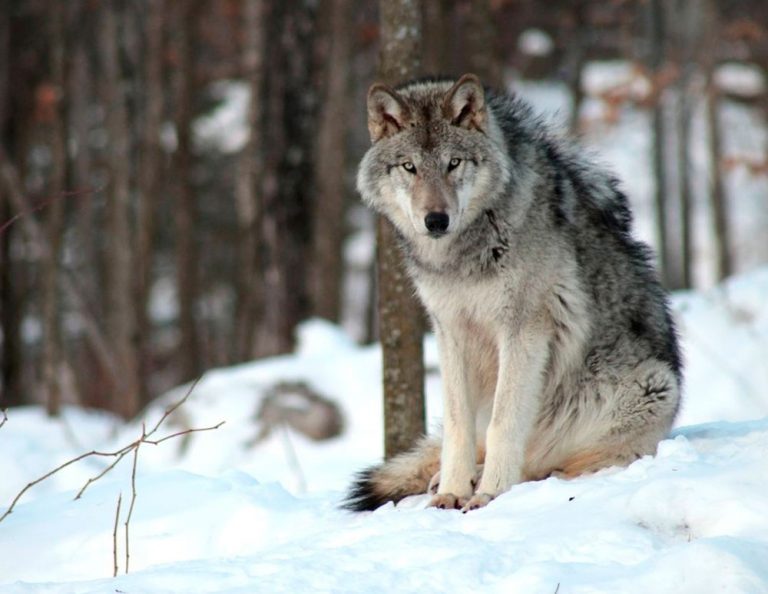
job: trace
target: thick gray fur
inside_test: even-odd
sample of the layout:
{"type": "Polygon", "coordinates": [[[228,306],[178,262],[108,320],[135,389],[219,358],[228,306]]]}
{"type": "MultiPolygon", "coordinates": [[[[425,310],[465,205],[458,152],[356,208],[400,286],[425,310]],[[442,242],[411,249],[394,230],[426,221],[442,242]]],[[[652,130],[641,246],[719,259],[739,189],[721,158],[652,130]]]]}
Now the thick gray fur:
{"type": "Polygon", "coordinates": [[[484,90],[475,76],[466,75],[457,81],[415,81],[393,89],[374,84],[367,99],[372,145],[361,162],[357,186],[365,202],[391,220],[398,231],[410,273],[437,335],[444,390],[443,447],[425,438],[412,452],[362,473],[345,504],[351,509],[366,509],[432,488],[434,506],[472,509],[483,506],[518,482],[555,475],[571,477],[612,465],[625,465],[642,456],[655,453],[657,443],[667,435],[680,404],[681,360],[667,299],[652,267],[649,248],[632,237],[630,207],[615,178],[584,155],[583,149],[553,133],[521,99],[484,90]]]}

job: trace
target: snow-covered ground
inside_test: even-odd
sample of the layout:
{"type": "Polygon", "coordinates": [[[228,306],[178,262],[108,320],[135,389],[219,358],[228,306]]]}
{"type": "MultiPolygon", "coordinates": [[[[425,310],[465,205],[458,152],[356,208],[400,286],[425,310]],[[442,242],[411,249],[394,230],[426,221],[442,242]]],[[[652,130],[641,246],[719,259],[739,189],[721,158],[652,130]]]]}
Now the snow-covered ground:
{"type": "MultiPolygon", "coordinates": [[[[302,326],[297,354],[207,373],[184,405],[155,436],[227,421],[218,429],[139,448],[135,500],[129,535],[129,573],[125,575],[125,519],[132,493],[130,456],[73,502],[77,490],[110,461],[90,457],[32,488],[0,526],[0,593],[353,592],[698,593],[768,593],[768,327],[768,267],[704,293],[677,294],[674,303],[687,361],[686,400],[677,428],[655,456],[642,459],[625,469],[613,469],[571,481],[554,479],[518,485],[485,508],[468,514],[424,508],[426,497],[416,497],[372,513],[352,514],[336,509],[352,474],[381,456],[380,352],[377,347],[357,348],[338,328],[315,320],[302,326]],[[278,381],[302,380],[343,406],[347,428],[340,437],[318,444],[290,431],[277,431],[258,446],[247,446],[260,429],[254,415],[265,391],[278,381]],[[117,534],[118,577],[112,579],[115,514],[119,494],[123,502],[117,534]]],[[[59,464],[91,449],[111,451],[139,437],[141,423],[122,425],[110,416],[68,409],[61,420],[48,420],[39,408],[11,409],[0,433],[0,514],[24,485],[59,464]]],[[[428,378],[428,415],[433,426],[440,416],[439,377],[434,372],[428,378]]],[[[148,429],[186,390],[183,386],[146,412],[148,429]]],[[[436,364],[434,341],[427,339],[427,359],[436,364]]]]}

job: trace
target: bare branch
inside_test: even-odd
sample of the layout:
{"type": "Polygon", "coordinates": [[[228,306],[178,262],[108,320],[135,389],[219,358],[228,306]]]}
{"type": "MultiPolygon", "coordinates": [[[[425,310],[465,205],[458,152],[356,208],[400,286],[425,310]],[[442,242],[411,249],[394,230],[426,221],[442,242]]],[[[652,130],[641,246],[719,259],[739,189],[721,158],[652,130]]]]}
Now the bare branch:
{"type": "Polygon", "coordinates": [[[119,463],[131,450],[129,449],[118,453],[116,459],[97,475],[89,479],[83,486],[77,494],[74,499],[77,500],[81,498],[87,488],[94,482],[100,479],[119,463]]]}
{"type": "Polygon", "coordinates": [[[139,447],[138,443],[134,451],[131,479],[131,499],[127,516],[124,524],[125,528],[125,573],[127,574],[129,570],[129,560],[130,556],[129,539],[129,525],[132,515],[137,495],[136,486],[136,473],[139,447]]]}
{"type": "Polygon", "coordinates": [[[12,512],[16,504],[27,491],[34,486],[42,482],[53,475],[67,467],[83,459],[93,456],[114,456],[119,454],[123,451],[113,452],[99,452],[94,450],[80,455],[58,466],[44,475],[27,484],[15,497],[10,505],[0,518],[0,523],[12,512]]]}
{"type": "Polygon", "coordinates": [[[119,519],[121,507],[122,493],[120,493],[118,499],[116,508],[115,519],[113,529],[113,577],[116,577],[118,572],[117,551],[117,530],[119,519]]]}
{"type": "Polygon", "coordinates": [[[0,414],[2,414],[2,418],[0,421],[0,427],[1,429],[6,422],[7,422],[8,418],[5,409],[1,409],[3,410],[0,410],[0,414]]]}
{"type": "Polygon", "coordinates": [[[193,428],[177,432],[163,437],[157,440],[142,439],[140,442],[155,445],[157,445],[167,440],[177,437],[193,433],[200,432],[209,431],[217,429],[224,425],[226,421],[221,421],[217,424],[212,426],[201,428],[193,428]]]}
{"type": "MultiPolygon", "coordinates": [[[[80,499],[88,487],[112,470],[128,453],[133,452],[134,458],[132,473],[132,499],[130,509],[132,511],[135,499],[135,478],[137,459],[139,446],[143,443],[157,445],[172,438],[193,433],[217,429],[223,425],[224,420],[213,426],[200,428],[193,428],[171,434],[156,440],[149,439],[162,425],[168,417],[186,401],[200,380],[199,378],[193,382],[188,390],[180,400],[168,407],[151,431],[147,432],[144,424],[139,438],[114,451],[107,452],[94,450],[80,455],[63,463],[42,476],[30,482],[16,495],[7,509],[0,517],[0,523],[12,513],[17,503],[29,489],[42,482],[67,467],[86,458],[93,457],[115,458],[110,464],[96,475],[88,480],[77,493],[75,500],[80,499]]],[[[5,412],[2,411],[4,419],[0,423],[0,428],[6,419],[5,412]]],[[[126,531],[128,526],[126,521],[126,531]]]]}
{"type": "Polygon", "coordinates": [[[199,382],[202,378],[202,374],[191,383],[190,387],[182,398],[174,404],[169,407],[155,425],[153,429],[147,434],[144,430],[142,440],[154,434],[169,416],[182,405],[186,402],[188,398],[199,382]]]}

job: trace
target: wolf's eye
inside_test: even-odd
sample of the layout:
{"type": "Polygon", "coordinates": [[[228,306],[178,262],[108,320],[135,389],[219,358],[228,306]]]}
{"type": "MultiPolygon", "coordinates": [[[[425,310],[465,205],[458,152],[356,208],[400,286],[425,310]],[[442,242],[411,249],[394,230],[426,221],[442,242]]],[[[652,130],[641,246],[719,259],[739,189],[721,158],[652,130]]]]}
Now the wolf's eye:
{"type": "Polygon", "coordinates": [[[457,168],[461,162],[461,159],[454,157],[449,161],[448,168],[448,172],[449,172],[457,168]]]}
{"type": "Polygon", "coordinates": [[[407,161],[402,164],[402,167],[408,172],[414,174],[416,173],[416,169],[415,165],[411,162],[407,161]]]}

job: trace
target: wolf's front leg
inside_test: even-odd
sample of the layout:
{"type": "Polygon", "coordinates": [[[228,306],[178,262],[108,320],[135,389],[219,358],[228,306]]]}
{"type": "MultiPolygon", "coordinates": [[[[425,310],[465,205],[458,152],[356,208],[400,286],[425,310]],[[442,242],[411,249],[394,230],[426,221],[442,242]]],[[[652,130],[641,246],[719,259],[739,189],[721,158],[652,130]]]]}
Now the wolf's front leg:
{"type": "Polygon", "coordinates": [[[435,324],[438,344],[443,385],[444,418],[443,423],[443,438],[439,487],[429,506],[444,508],[460,508],[468,502],[474,491],[476,468],[475,404],[468,383],[468,374],[465,368],[466,360],[461,347],[465,342],[455,335],[448,333],[439,324],[435,324]]]}
{"type": "Polygon", "coordinates": [[[526,444],[533,428],[539,410],[544,371],[548,356],[548,335],[536,326],[523,332],[513,340],[503,341],[499,350],[499,372],[491,418],[486,434],[486,457],[482,476],[476,492],[462,509],[466,511],[485,506],[495,497],[521,481],[526,444]]]}

